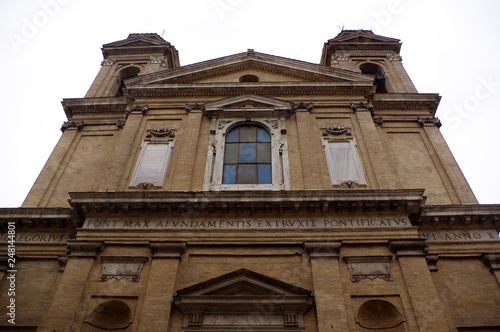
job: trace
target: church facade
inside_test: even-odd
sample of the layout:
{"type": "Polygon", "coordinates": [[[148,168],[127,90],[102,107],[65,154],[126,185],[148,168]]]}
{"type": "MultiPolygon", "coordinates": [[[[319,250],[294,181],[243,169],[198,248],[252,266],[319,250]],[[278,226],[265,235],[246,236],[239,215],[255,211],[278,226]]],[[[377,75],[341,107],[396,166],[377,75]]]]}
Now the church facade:
{"type": "Polygon", "coordinates": [[[104,45],[100,71],[84,98],[63,99],[62,104],[68,119],[62,126],[62,136],[21,207],[0,209],[1,238],[0,291],[0,331],[155,331],[182,332],[291,331],[499,331],[500,325],[500,206],[479,204],[442,136],[436,112],[440,99],[438,94],[418,93],[401,63],[401,41],[364,30],[346,30],[324,44],[319,65],[251,51],[181,67],[176,48],[156,34],[130,34],[127,39],[104,45]]]}

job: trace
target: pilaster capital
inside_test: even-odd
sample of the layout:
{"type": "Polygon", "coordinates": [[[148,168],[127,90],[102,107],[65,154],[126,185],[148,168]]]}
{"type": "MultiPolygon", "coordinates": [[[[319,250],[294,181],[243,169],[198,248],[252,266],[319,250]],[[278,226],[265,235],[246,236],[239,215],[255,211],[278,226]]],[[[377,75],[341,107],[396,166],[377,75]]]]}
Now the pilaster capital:
{"type": "Polygon", "coordinates": [[[138,114],[143,115],[149,110],[148,105],[141,106],[139,105],[134,105],[136,106],[131,106],[127,107],[126,112],[127,116],[133,114],[138,114]]]}
{"type": "Polygon", "coordinates": [[[304,111],[308,112],[312,110],[313,108],[313,104],[311,103],[307,103],[301,102],[296,105],[294,105],[294,110],[297,111],[304,111]]]}
{"type": "Polygon", "coordinates": [[[81,129],[83,127],[84,123],[83,121],[67,121],[63,123],[60,129],[63,132],[69,129],[77,130],[77,131],[81,129]]]}
{"type": "Polygon", "coordinates": [[[428,250],[427,244],[425,238],[416,238],[414,239],[399,239],[389,240],[388,244],[390,249],[395,252],[397,256],[425,256],[428,250]]]}
{"type": "Polygon", "coordinates": [[[494,271],[500,271],[500,253],[486,253],[482,254],[481,259],[486,266],[493,272],[494,271]]]}
{"type": "Polygon", "coordinates": [[[67,252],[70,257],[96,258],[98,254],[104,249],[105,245],[104,241],[87,240],[69,239],[67,241],[67,252]]]}
{"type": "Polygon", "coordinates": [[[152,252],[152,258],[181,258],[182,254],[184,254],[187,250],[187,242],[179,241],[149,241],[149,245],[152,252]]]}
{"type": "Polygon", "coordinates": [[[351,108],[356,112],[369,111],[373,116],[373,105],[369,103],[362,102],[358,102],[356,103],[352,102],[350,105],[351,108]]]}
{"type": "Polygon", "coordinates": [[[442,125],[439,119],[440,118],[432,118],[428,117],[424,118],[419,117],[418,116],[417,121],[422,127],[431,126],[435,126],[439,129],[442,125]]]}
{"type": "Polygon", "coordinates": [[[188,113],[192,113],[190,112],[196,113],[200,113],[204,111],[204,106],[197,103],[193,104],[186,104],[185,109],[188,113]]]}
{"type": "Polygon", "coordinates": [[[315,258],[338,258],[340,250],[342,243],[340,240],[318,240],[316,241],[304,241],[303,244],[304,251],[309,255],[310,259],[315,258]]]}

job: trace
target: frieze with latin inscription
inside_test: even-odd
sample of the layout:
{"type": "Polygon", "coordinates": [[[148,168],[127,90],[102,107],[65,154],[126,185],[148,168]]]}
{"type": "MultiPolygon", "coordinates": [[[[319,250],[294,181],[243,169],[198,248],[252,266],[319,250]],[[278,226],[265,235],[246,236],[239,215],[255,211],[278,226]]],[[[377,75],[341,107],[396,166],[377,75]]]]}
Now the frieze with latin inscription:
{"type": "MultiPolygon", "coordinates": [[[[71,234],[61,233],[46,233],[42,234],[36,233],[16,233],[15,241],[21,243],[62,243],[60,244],[66,243],[67,239],[71,238],[71,234]]],[[[6,243],[8,239],[8,234],[0,234],[0,243],[6,243]]]]}
{"type": "Polygon", "coordinates": [[[299,218],[295,219],[289,218],[239,218],[229,219],[225,218],[217,219],[183,219],[153,218],[149,219],[111,218],[87,218],[82,228],[92,228],[107,229],[111,228],[142,229],[293,229],[316,228],[369,228],[392,227],[411,227],[411,223],[407,217],[371,217],[369,218],[299,218]]]}
{"type": "Polygon", "coordinates": [[[422,230],[419,231],[419,237],[426,238],[428,242],[469,242],[478,241],[482,242],[487,241],[496,241],[500,240],[498,232],[493,229],[480,230],[428,230],[430,231],[422,230]]]}

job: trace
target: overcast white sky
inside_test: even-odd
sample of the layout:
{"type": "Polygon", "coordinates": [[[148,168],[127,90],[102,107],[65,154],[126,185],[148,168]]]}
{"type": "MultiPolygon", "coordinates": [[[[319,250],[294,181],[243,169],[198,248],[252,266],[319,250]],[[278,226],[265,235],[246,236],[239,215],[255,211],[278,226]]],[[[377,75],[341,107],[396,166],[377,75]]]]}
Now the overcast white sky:
{"type": "Polygon", "coordinates": [[[459,1],[379,0],[356,1],[234,0],[147,0],[135,1],[119,0],[0,0],[0,64],[1,68],[0,151],[0,207],[15,207],[20,206],[61,135],[59,128],[66,119],[60,101],[64,98],[83,97],[99,70],[102,57],[100,48],[103,44],[124,39],[131,33],[159,33],[179,50],[181,66],[245,51],[250,47],[256,51],[315,63],[319,63],[323,43],[337,35],[341,29],[370,29],[378,34],[401,39],[403,63],[419,92],[438,93],[443,97],[437,113],[443,124],[441,130],[480,203],[500,203],[499,149],[500,137],[500,36],[500,1],[491,0],[459,1]]]}

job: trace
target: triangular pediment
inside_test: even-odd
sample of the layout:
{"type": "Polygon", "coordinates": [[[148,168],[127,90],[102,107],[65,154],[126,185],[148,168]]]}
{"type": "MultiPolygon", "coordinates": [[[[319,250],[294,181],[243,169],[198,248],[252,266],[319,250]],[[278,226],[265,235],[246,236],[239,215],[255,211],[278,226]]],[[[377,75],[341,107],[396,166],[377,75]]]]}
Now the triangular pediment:
{"type": "Polygon", "coordinates": [[[377,35],[372,32],[373,31],[367,30],[344,30],[338,35],[334,38],[329,40],[328,42],[347,43],[399,43],[398,39],[377,35]]]}
{"type": "Polygon", "coordinates": [[[261,274],[245,269],[241,269],[188,287],[177,291],[178,296],[202,296],[200,297],[225,296],[251,297],[258,296],[309,296],[311,292],[307,290],[261,274]]]}
{"type": "Polygon", "coordinates": [[[130,34],[127,39],[122,40],[110,43],[103,45],[103,48],[130,47],[146,47],[150,46],[171,45],[158,35],[155,33],[150,34],[130,34]]]}
{"type": "Polygon", "coordinates": [[[246,94],[225,98],[204,104],[204,110],[206,115],[210,117],[216,116],[222,112],[227,112],[236,117],[246,116],[259,117],[283,117],[288,118],[292,113],[294,109],[294,106],[292,102],[285,101],[274,98],[252,94],[246,94]]]}
{"type": "Polygon", "coordinates": [[[357,83],[372,84],[373,77],[359,73],[335,68],[331,68],[306,62],[255,52],[250,51],[186,66],[170,70],[164,71],[141,76],[130,80],[126,82],[127,86],[145,85],[152,86],[157,86],[171,84],[222,84],[227,83],[254,86],[263,83],[281,82],[296,83],[334,82],[339,84],[346,83],[350,84],[357,83]],[[259,81],[243,81],[239,79],[245,75],[252,75],[257,77],[259,81]]]}

